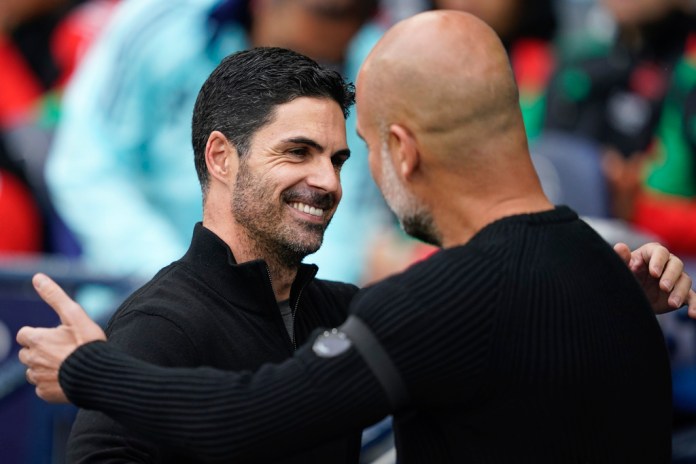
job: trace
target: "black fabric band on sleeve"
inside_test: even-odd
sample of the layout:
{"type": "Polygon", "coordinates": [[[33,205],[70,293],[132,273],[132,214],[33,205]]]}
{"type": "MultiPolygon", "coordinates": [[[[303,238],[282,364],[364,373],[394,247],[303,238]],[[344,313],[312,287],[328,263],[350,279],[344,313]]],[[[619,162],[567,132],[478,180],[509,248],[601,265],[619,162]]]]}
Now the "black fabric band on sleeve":
{"type": "Polygon", "coordinates": [[[351,341],[385,391],[393,411],[397,411],[408,403],[409,396],[403,380],[396,367],[389,356],[371,330],[363,321],[354,315],[350,315],[344,324],[339,327],[339,331],[345,334],[351,341]]]}

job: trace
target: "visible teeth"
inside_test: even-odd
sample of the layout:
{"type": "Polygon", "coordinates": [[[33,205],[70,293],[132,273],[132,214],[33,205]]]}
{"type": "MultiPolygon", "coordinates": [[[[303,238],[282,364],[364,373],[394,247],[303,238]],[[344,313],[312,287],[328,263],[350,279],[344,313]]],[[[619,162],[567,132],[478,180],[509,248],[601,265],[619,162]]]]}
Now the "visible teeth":
{"type": "Polygon", "coordinates": [[[315,216],[319,217],[323,216],[323,210],[311,206],[300,202],[296,202],[291,204],[291,208],[292,207],[302,212],[315,216]]]}

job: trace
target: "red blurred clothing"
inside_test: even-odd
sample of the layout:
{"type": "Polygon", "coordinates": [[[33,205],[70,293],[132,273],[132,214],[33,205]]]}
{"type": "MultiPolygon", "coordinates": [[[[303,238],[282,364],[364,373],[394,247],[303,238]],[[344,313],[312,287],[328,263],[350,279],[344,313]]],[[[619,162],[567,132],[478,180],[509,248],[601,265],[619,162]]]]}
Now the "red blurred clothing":
{"type": "Polygon", "coordinates": [[[0,253],[29,253],[40,252],[42,248],[42,225],[38,209],[28,189],[15,177],[0,169],[0,253]]]}
{"type": "Polygon", "coordinates": [[[55,27],[50,36],[50,55],[42,59],[53,62],[58,71],[57,77],[48,85],[41,80],[10,36],[0,34],[0,61],[2,68],[0,75],[0,128],[12,127],[34,120],[41,119],[41,101],[47,95],[60,90],[65,86],[88,49],[111,18],[120,0],[94,0],[83,4],[70,11],[55,27]]]}

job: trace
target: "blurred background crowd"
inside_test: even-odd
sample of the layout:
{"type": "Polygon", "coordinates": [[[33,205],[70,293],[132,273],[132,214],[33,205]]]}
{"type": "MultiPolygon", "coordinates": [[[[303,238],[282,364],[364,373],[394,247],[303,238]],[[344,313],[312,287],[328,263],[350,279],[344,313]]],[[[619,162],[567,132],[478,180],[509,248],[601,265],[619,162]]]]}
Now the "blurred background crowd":
{"type": "MultiPolygon", "coordinates": [[[[632,246],[657,239],[685,259],[693,277],[696,267],[696,0],[29,0],[0,1],[0,451],[1,462],[61,462],[61,448],[73,411],[38,404],[28,393],[14,359],[13,335],[19,326],[46,320],[26,283],[26,277],[39,268],[50,273],[84,299],[99,300],[99,284],[114,292],[116,301],[101,299],[96,317],[106,318],[121,296],[187,251],[194,223],[201,219],[201,196],[193,165],[190,119],[200,85],[225,55],[254,46],[280,46],[293,49],[341,72],[351,81],[372,46],[390,24],[420,11],[435,8],[465,10],[482,18],[499,34],[508,51],[520,91],[520,101],[534,160],[545,190],[554,203],[571,205],[610,242],[625,241],[632,246]]],[[[398,271],[434,250],[405,236],[389,213],[369,175],[365,145],[356,137],[354,111],[347,123],[348,142],[353,155],[342,171],[343,199],[319,252],[306,259],[319,265],[319,277],[365,284],[398,271]]],[[[660,317],[673,360],[675,416],[674,463],[696,462],[696,325],[679,312],[660,317]]],[[[367,446],[385,436],[389,426],[366,436],[365,462],[392,462],[386,445],[370,453],[367,446]]]]}

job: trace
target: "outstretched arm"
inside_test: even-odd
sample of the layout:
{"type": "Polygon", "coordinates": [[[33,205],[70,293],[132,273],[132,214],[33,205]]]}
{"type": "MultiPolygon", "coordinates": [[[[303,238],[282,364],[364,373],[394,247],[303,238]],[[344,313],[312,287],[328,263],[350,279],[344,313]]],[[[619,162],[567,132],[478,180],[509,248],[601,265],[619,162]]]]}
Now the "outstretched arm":
{"type": "Polygon", "coordinates": [[[671,253],[663,246],[657,243],[648,243],[631,252],[628,246],[623,243],[618,243],[613,247],[634,274],[643,288],[656,314],[667,313],[688,304],[689,316],[696,319],[696,294],[691,288],[692,280],[684,271],[684,264],[682,260],[671,253]]]}
{"type": "Polygon", "coordinates": [[[207,368],[165,368],[149,364],[127,355],[105,342],[104,334],[79,306],[66,295],[55,282],[42,275],[36,275],[33,282],[39,294],[61,317],[61,326],[51,329],[23,327],[16,338],[21,345],[20,360],[28,366],[27,377],[40,397],[52,402],[69,400],[82,408],[100,410],[135,431],[146,435],[156,441],[207,459],[232,459],[267,462],[291,452],[297,452],[343,434],[359,430],[390,413],[389,401],[372,372],[358,352],[353,347],[333,357],[317,357],[311,345],[305,345],[290,359],[279,365],[266,364],[256,372],[228,372],[207,368]]]}

